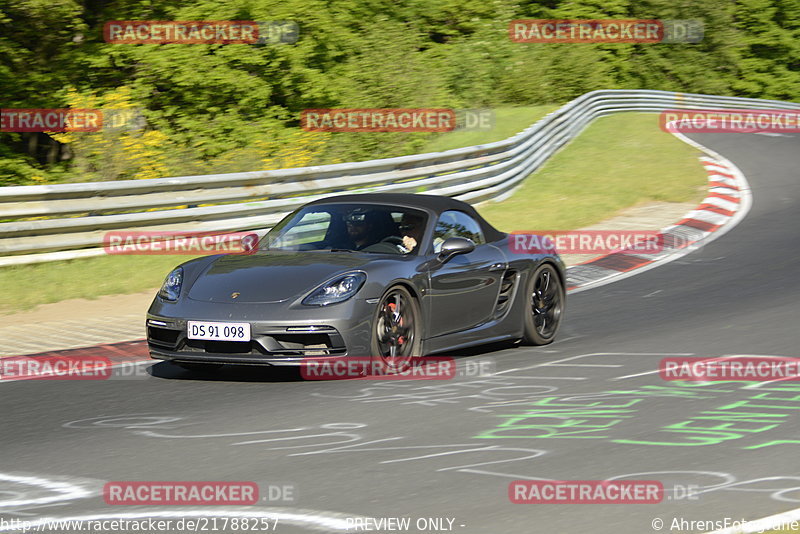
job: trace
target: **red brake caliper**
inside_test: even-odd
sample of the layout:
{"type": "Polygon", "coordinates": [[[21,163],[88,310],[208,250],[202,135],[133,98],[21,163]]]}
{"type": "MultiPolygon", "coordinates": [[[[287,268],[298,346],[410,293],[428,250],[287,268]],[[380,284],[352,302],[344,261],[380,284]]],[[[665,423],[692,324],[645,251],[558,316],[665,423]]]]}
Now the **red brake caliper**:
{"type": "MultiPolygon", "coordinates": [[[[387,305],[393,315],[396,309],[396,303],[388,303],[387,305]]],[[[402,337],[402,336],[398,338],[398,344],[401,345],[405,342],[404,337],[402,337]]],[[[398,323],[400,327],[401,326],[403,325],[403,319],[401,316],[398,323]]]]}

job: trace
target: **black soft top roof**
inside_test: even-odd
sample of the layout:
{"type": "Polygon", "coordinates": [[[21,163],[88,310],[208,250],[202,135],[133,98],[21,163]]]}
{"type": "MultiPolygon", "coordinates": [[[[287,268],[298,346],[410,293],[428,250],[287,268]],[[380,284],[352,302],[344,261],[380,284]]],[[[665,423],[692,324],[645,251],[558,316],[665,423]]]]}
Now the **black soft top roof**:
{"type": "Polygon", "coordinates": [[[346,194],[333,196],[311,202],[309,205],[314,205],[334,203],[371,204],[386,204],[401,207],[417,208],[432,212],[438,216],[443,212],[450,210],[461,211],[471,216],[480,224],[487,241],[497,241],[505,238],[507,234],[499,231],[492,226],[468,203],[445,196],[407,193],[366,193],[364,194],[346,194]]]}

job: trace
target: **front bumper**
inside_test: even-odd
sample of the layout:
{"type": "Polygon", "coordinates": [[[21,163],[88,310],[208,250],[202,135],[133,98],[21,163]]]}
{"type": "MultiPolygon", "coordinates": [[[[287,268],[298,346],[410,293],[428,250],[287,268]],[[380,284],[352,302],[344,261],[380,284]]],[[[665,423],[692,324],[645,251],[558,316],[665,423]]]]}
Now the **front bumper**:
{"type": "Polygon", "coordinates": [[[165,302],[156,297],[148,313],[146,322],[148,346],[152,358],[188,362],[260,365],[299,365],[306,359],[336,358],[349,355],[364,356],[369,355],[371,324],[376,304],[359,299],[325,307],[309,307],[294,309],[281,303],[236,305],[192,302],[190,304],[165,302]],[[187,337],[187,323],[187,321],[248,322],[251,326],[251,341],[247,342],[193,340],[187,337]]]}

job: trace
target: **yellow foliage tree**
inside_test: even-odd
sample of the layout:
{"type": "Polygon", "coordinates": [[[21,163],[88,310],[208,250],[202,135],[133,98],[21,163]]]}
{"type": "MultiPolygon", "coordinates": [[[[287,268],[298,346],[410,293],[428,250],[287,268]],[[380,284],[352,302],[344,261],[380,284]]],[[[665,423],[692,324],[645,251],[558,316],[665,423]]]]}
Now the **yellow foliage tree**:
{"type": "Polygon", "coordinates": [[[255,143],[258,148],[269,154],[262,162],[265,170],[271,170],[302,167],[312,165],[315,159],[329,140],[331,134],[327,132],[303,131],[294,131],[285,139],[280,142],[276,141],[271,142],[259,141],[255,143]]]}
{"type": "Polygon", "coordinates": [[[67,99],[70,109],[102,109],[104,122],[102,130],[95,132],[82,132],[70,131],[51,135],[58,141],[67,144],[72,153],[73,168],[81,181],[92,180],[143,179],[169,176],[169,169],[166,162],[167,136],[158,130],[142,130],[143,120],[132,99],[130,88],[123,85],[100,96],[81,93],[74,89],[68,91],[67,99]]]}

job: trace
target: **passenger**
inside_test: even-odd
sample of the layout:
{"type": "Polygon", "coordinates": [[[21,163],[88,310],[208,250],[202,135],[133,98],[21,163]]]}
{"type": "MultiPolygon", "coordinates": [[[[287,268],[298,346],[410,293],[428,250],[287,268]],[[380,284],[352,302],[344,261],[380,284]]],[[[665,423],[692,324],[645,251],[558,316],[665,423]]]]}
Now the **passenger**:
{"type": "Polygon", "coordinates": [[[402,236],[403,248],[405,253],[409,253],[416,249],[422,239],[424,231],[424,217],[419,216],[411,213],[405,212],[402,217],[399,226],[402,236]]]}

